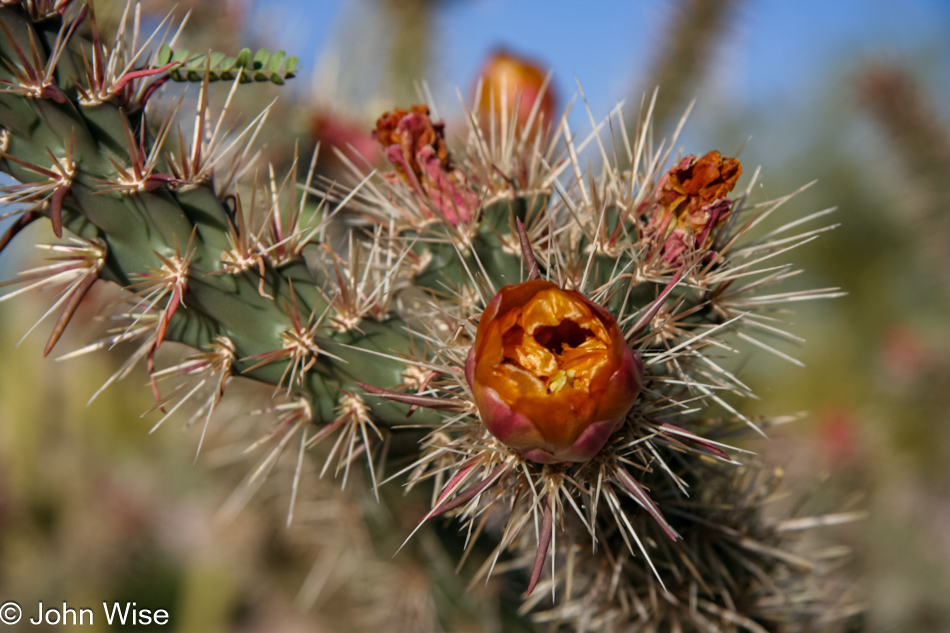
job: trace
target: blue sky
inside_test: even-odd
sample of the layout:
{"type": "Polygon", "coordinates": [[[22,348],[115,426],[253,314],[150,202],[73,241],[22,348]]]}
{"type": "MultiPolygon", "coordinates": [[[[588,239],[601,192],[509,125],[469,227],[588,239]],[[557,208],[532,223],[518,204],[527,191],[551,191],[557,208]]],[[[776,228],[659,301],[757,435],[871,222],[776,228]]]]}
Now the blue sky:
{"type": "MultiPolygon", "coordinates": [[[[895,60],[909,55],[942,56],[943,77],[934,77],[936,90],[946,94],[948,48],[936,43],[950,40],[950,0],[748,0],[740,3],[736,21],[723,35],[724,41],[712,63],[710,82],[747,106],[777,100],[799,100],[828,71],[840,69],[859,60],[895,60]]],[[[595,114],[604,114],[642,80],[665,37],[664,26],[672,4],[664,1],[601,0],[596,2],[567,2],[563,0],[459,0],[448,3],[439,20],[433,82],[467,88],[488,52],[501,44],[552,65],[558,87],[565,99],[575,92],[574,77],[580,79],[595,114]]],[[[295,20],[280,19],[279,36],[271,22],[255,21],[270,32],[262,37],[280,37],[280,47],[297,52],[306,61],[330,44],[346,13],[356,6],[369,6],[366,0],[256,0],[257,12],[299,18],[295,20]]]]}

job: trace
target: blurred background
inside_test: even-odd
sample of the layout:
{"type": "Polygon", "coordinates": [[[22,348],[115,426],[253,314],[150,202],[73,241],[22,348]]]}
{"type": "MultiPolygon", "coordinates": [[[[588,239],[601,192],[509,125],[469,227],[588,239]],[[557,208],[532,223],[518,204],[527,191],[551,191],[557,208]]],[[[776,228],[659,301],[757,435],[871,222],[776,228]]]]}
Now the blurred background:
{"type": "MultiPolygon", "coordinates": [[[[841,300],[797,303],[794,331],[808,342],[790,352],[804,367],[755,353],[744,373],[762,400],[744,404],[751,413],[806,413],[759,448],[808,483],[828,507],[865,508],[870,518],[841,534],[855,554],[855,575],[868,603],[867,632],[950,632],[950,184],[950,3],[945,0],[808,0],[690,0],[578,3],[549,0],[325,0],[145,0],[145,24],[156,23],[170,10],[192,12],[181,46],[194,50],[283,49],[304,60],[304,72],[285,86],[249,90],[238,96],[245,120],[279,96],[266,136],[265,159],[286,162],[299,138],[302,150],[322,141],[323,172],[332,178],[342,165],[327,148],[352,146],[372,162],[380,159],[368,131],[382,111],[423,101],[419,86],[426,80],[450,139],[483,65],[495,50],[507,50],[552,73],[558,110],[576,98],[579,81],[594,117],[600,121],[622,99],[631,125],[657,85],[656,135],[668,137],[691,101],[698,100],[676,147],[686,153],[741,152],[746,175],[762,166],[758,199],[776,198],[818,180],[784,207],[782,222],[836,205],[836,230],[789,255],[807,271],[795,282],[804,287],[841,287],[850,294],[841,300]]],[[[175,632],[374,631],[385,623],[362,607],[386,594],[411,620],[429,608],[413,589],[422,574],[371,545],[372,513],[338,492],[338,483],[305,476],[294,528],[284,528],[292,464],[284,465],[235,517],[241,481],[255,463],[241,457],[256,400],[252,385],[217,416],[199,459],[194,459],[200,428],[183,431],[178,420],[149,435],[155,420],[144,371],[135,372],[87,407],[86,402],[125,356],[104,354],[63,362],[41,358],[44,329],[15,345],[52,301],[51,295],[23,297],[0,306],[0,599],[95,605],[104,600],[135,600],[141,607],[171,610],[175,632]]],[[[21,238],[0,256],[0,278],[6,279],[36,260],[31,245],[49,237],[44,226],[21,238]]],[[[103,327],[88,314],[74,322],[59,348],[73,350],[94,338],[103,327]]],[[[114,28],[125,2],[96,0],[97,14],[114,28]]],[[[591,127],[582,99],[576,100],[569,121],[584,134],[591,127]]],[[[495,630],[496,623],[472,621],[439,625],[451,631],[495,630]]]]}

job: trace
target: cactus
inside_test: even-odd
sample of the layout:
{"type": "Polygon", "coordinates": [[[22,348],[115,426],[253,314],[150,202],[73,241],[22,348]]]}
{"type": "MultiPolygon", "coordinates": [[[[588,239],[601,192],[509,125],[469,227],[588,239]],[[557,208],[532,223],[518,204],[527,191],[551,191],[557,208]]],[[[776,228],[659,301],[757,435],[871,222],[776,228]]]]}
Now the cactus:
{"type": "MultiPolygon", "coordinates": [[[[780,257],[832,227],[797,229],[827,214],[824,210],[767,232],[756,229],[795,194],[756,205],[747,201],[757,173],[738,196],[731,194],[743,170],[738,160],[718,154],[673,157],[675,141],[653,143],[650,101],[629,136],[619,107],[579,142],[564,116],[548,122],[549,109],[471,109],[460,143],[450,147],[445,128],[428,105],[384,114],[375,132],[393,171],[369,173],[345,157],[350,183],[330,183],[314,177],[316,160],[294,155],[285,174],[255,171],[255,142],[267,119],[267,109],[240,131],[231,133],[228,107],[252,81],[282,82],[297,73],[297,60],[267,51],[189,56],[164,21],[153,36],[142,37],[128,9],[112,46],[102,43],[92,5],[70,0],[4,0],[0,6],[0,168],[18,182],[0,191],[10,224],[0,248],[37,219],[48,218],[60,242],[47,246],[53,261],[11,280],[21,289],[60,287],[45,353],[50,353],[91,287],[101,280],[129,291],[115,330],[67,358],[133,340],[139,346],[104,388],[144,361],[161,416],[156,428],[185,407],[205,430],[236,377],[271,385],[273,423],[259,444],[270,446],[250,481],[255,482],[286,453],[313,457],[320,471],[367,472],[371,484],[347,487],[355,497],[370,495],[390,508],[394,531],[417,505],[390,491],[401,480],[409,498],[430,500],[415,529],[399,534],[416,558],[420,538],[463,560],[468,581],[483,580],[503,568],[514,573],[498,590],[507,619],[528,631],[530,621],[551,630],[738,631],[840,630],[856,612],[844,582],[802,551],[811,528],[853,519],[855,514],[775,516],[762,509],[776,490],[774,471],[735,443],[786,419],[750,419],[734,401],[753,394],[721,357],[742,355],[737,339],[795,362],[763,337],[797,341],[781,321],[785,303],[839,296],[838,288],[770,292],[797,271],[780,257]],[[555,423],[557,409],[525,405],[536,386],[541,399],[564,394],[572,415],[603,403],[593,359],[613,352],[626,394],[603,399],[609,412],[566,431],[555,423]],[[558,311],[546,326],[504,298],[532,283],[571,298],[588,320],[558,311]],[[167,80],[200,83],[192,135],[178,127],[183,98],[157,103],[167,80]],[[493,371],[517,376],[514,393],[480,372],[488,340],[505,355],[493,371]],[[169,341],[195,350],[181,362],[159,369],[156,354],[169,341]],[[209,114],[210,83],[232,83],[220,117],[209,114]],[[602,162],[599,173],[583,169],[579,154],[590,146],[602,162]],[[556,374],[529,373],[540,356],[558,359],[556,374]],[[503,340],[490,324],[508,318],[503,340]]],[[[458,585],[433,573],[433,587],[458,585]]]]}

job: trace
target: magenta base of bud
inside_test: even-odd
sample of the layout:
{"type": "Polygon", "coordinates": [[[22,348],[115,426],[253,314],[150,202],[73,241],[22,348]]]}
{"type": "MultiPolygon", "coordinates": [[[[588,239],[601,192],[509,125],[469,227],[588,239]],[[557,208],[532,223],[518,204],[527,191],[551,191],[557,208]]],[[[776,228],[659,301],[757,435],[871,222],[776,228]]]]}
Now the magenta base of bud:
{"type": "MultiPolygon", "coordinates": [[[[466,364],[466,376],[471,387],[484,425],[495,438],[521,454],[525,459],[543,464],[549,464],[569,462],[582,463],[590,460],[598,454],[608,442],[611,435],[620,429],[623,425],[625,417],[596,422],[590,425],[570,447],[558,447],[546,442],[534,424],[525,416],[514,411],[502,400],[494,389],[482,385],[476,389],[474,383],[474,353],[470,352],[466,364]]],[[[632,356],[626,364],[628,372],[632,372],[634,361],[632,356]]]]}
{"type": "Polygon", "coordinates": [[[522,453],[524,458],[542,464],[551,464],[567,462],[581,463],[589,461],[597,455],[607,443],[612,435],[622,427],[625,418],[621,418],[595,423],[586,429],[573,445],[567,449],[553,453],[541,448],[528,450],[522,453]]]}

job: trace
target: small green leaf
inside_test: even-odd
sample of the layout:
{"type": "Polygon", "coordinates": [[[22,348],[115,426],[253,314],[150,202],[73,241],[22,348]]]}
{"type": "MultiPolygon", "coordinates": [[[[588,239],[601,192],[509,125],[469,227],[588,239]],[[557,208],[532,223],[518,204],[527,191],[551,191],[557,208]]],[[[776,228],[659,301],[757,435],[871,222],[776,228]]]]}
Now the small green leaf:
{"type": "Polygon", "coordinates": [[[167,45],[162,45],[160,48],[156,58],[156,66],[163,66],[167,64],[171,61],[173,54],[173,50],[167,45]]]}
{"type": "Polygon", "coordinates": [[[252,54],[249,48],[243,48],[239,53],[236,59],[236,65],[246,68],[251,64],[252,60],[252,54]]]}
{"type": "Polygon", "coordinates": [[[282,62],[283,62],[286,55],[284,51],[280,50],[275,52],[274,52],[269,61],[268,67],[272,72],[276,72],[280,71],[282,62]]]}
{"type": "Polygon", "coordinates": [[[254,62],[253,69],[258,70],[266,67],[269,58],[271,54],[269,49],[264,48],[257,51],[253,59],[254,62]]]}

